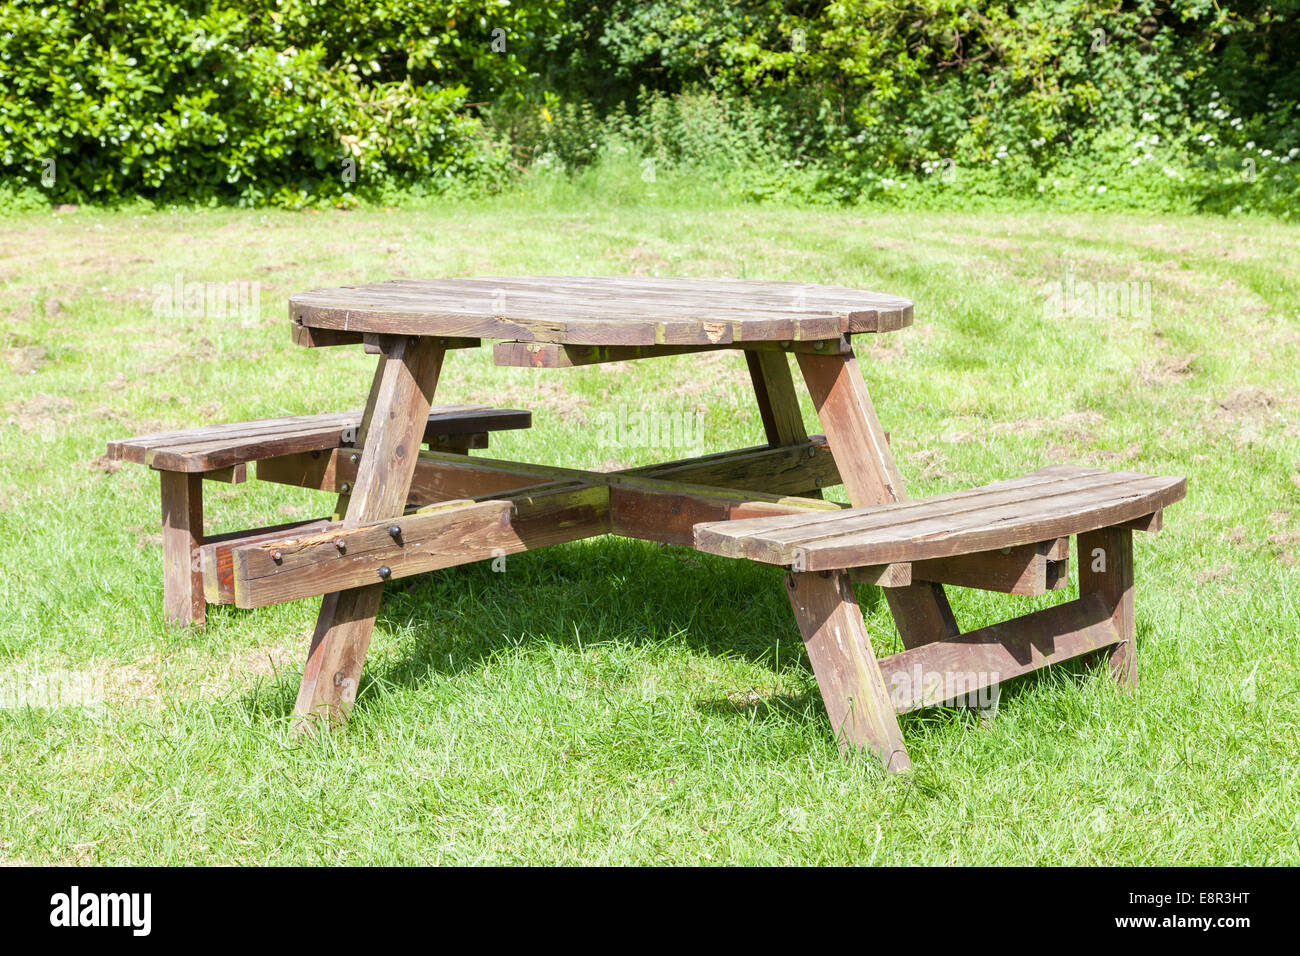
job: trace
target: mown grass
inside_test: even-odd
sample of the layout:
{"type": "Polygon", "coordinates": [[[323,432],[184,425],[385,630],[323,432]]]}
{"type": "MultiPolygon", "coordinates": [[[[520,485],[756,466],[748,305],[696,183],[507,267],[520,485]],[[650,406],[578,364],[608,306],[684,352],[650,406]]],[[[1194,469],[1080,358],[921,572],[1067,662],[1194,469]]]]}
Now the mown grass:
{"type": "MultiPolygon", "coordinates": [[[[1101,215],[886,213],[676,202],[669,184],[623,185],[658,193],[605,204],[555,190],[469,204],[343,213],[205,212],[28,214],[0,227],[0,325],[10,369],[0,372],[0,660],[7,706],[0,710],[0,859],[33,863],[1295,863],[1300,858],[1297,561],[1300,555],[1300,228],[1262,221],[1101,215]],[[932,709],[903,719],[914,772],[886,779],[869,760],[839,758],[777,574],[766,569],[638,542],[604,538],[510,558],[504,575],[479,564],[390,586],[350,729],[312,742],[293,739],[286,728],[316,601],[247,612],[215,607],[202,634],[163,624],[156,476],[101,460],[106,440],[162,427],[352,407],[363,401],[372,362],[357,349],[300,350],[289,343],[285,298],[296,290],[403,275],[644,273],[759,277],[877,288],[915,299],[916,326],[858,346],[861,360],[912,495],[936,493],[1064,461],[1187,475],[1190,489],[1157,536],[1136,536],[1141,693],[1124,698],[1100,669],[1072,664],[1008,684],[997,721],[985,730],[965,714],[932,709]],[[1078,279],[1152,283],[1151,317],[1045,316],[1042,283],[1062,279],[1068,264],[1078,279]],[[154,316],[152,286],[183,281],[259,281],[259,313],[230,319],[154,316]],[[50,675],[86,681],[101,705],[16,706],[50,675]]],[[[691,451],[601,447],[595,422],[603,409],[704,414],[709,451],[755,443],[761,431],[741,359],[727,354],[566,371],[495,369],[486,350],[452,355],[438,397],[534,408],[534,429],[493,437],[495,454],[580,466],[635,464],[691,451]]],[[[330,507],[319,494],[254,483],[208,486],[208,513],[218,530],[319,515],[330,507]]],[[[1047,602],[951,589],[958,618],[969,629],[1047,602]]],[[[884,602],[864,589],[869,629],[882,654],[898,646],[884,602]]]]}

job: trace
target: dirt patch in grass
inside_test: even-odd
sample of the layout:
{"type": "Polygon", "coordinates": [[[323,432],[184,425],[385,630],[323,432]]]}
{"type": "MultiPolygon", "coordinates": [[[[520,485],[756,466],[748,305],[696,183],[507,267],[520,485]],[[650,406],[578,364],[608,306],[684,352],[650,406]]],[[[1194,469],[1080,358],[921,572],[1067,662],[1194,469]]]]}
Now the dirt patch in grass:
{"type": "Polygon", "coordinates": [[[1167,356],[1156,360],[1144,359],[1139,364],[1137,373],[1140,382],[1144,385],[1165,385],[1195,376],[1195,363],[1197,356],[1190,355],[1185,357],[1167,356]]]}

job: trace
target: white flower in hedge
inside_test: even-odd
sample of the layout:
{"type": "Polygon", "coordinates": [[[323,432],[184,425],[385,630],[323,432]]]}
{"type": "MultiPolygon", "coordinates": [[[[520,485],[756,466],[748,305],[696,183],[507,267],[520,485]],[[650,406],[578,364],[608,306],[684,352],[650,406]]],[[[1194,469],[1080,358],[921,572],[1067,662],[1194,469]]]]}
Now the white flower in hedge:
{"type": "Polygon", "coordinates": [[[1255,141],[1248,141],[1245,145],[1245,149],[1255,149],[1255,141]]]}

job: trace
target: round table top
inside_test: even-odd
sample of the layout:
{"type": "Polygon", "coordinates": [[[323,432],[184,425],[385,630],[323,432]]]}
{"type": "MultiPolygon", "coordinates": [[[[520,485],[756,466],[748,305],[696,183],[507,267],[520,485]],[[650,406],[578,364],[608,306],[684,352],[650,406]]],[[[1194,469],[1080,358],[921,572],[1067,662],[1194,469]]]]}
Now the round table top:
{"type": "Polygon", "coordinates": [[[362,333],[495,339],[575,345],[722,345],[747,342],[824,340],[855,333],[891,331],[912,324],[912,303],[907,299],[875,292],[803,283],[723,279],[567,276],[563,277],[486,277],[391,281],[308,291],[290,296],[291,320],[309,328],[362,333]]]}

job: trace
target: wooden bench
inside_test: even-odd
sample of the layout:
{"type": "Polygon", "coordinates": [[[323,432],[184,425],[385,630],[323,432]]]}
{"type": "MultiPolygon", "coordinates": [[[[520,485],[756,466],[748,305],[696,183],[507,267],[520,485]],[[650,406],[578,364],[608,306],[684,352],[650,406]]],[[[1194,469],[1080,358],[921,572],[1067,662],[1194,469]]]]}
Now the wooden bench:
{"type": "MultiPolygon", "coordinates": [[[[180,625],[204,623],[206,606],[200,550],[204,544],[227,536],[205,537],[203,527],[202,486],[203,479],[237,483],[247,480],[247,464],[256,461],[258,479],[302,484],[303,463],[331,464],[332,458],[322,456],[337,449],[357,448],[354,461],[361,455],[356,436],[363,434],[361,411],[264,419],[163,432],[109,442],[108,458],[144,464],[161,473],[164,569],[164,610],[168,619],[180,625]]],[[[444,405],[431,407],[422,441],[437,451],[464,453],[473,448],[487,448],[489,432],[531,427],[531,412],[474,405],[444,405]]],[[[317,522],[300,522],[259,529],[251,533],[273,535],[327,523],[324,519],[317,522]]],[[[345,496],[350,486],[343,484],[341,489],[345,496]]],[[[239,532],[241,538],[249,538],[250,532],[239,532]]]]}
{"type": "Polygon", "coordinates": [[[696,524],[694,535],[697,550],[788,567],[788,591],[832,725],[842,746],[871,749],[893,772],[911,767],[895,715],[924,706],[960,701],[1022,674],[1108,647],[1113,677],[1127,690],[1136,687],[1131,531],[1160,529],[1164,507],[1185,497],[1186,479],[1056,465],[1026,476],[940,496],[846,510],[696,524]],[[967,574],[975,586],[1017,593],[1042,593],[1062,585],[1068,538],[1076,535],[1080,598],[962,635],[956,627],[880,660],[874,655],[851,582],[864,581],[888,588],[907,588],[920,581],[960,583],[967,574]]]}

